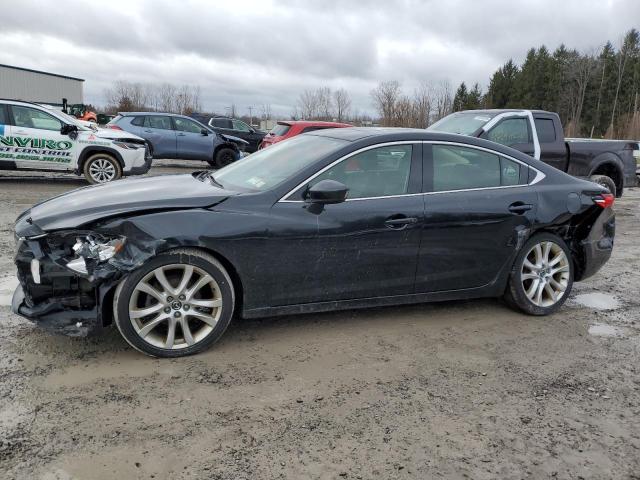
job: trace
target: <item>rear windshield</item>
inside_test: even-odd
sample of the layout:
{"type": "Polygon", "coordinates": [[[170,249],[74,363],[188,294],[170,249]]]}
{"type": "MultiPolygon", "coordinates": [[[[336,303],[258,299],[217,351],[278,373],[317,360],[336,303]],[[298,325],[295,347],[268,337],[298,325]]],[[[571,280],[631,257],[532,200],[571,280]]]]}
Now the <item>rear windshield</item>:
{"type": "Polygon", "coordinates": [[[286,134],[292,126],[285,124],[277,124],[271,131],[270,133],[275,136],[282,136],[286,134]]]}
{"type": "Polygon", "coordinates": [[[471,135],[492,119],[496,114],[492,113],[476,112],[459,112],[447,116],[430,126],[427,130],[466,135],[471,135]]]}

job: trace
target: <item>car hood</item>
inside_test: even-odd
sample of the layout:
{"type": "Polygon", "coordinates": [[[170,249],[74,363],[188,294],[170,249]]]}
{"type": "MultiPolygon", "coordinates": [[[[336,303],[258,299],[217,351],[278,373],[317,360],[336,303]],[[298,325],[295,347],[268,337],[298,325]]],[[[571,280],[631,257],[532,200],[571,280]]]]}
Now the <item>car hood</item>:
{"type": "Polygon", "coordinates": [[[218,134],[228,141],[244,145],[248,145],[250,143],[249,142],[245,140],[238,137],[233,136],[225,134],[218,134]]]}
{"type": "Polygon", "coordinates": [[[195,174],[160,176],[121,180],[105,184],[81,188],[53,198],[36,205],[21,215],[16,222],[16,235],[21,236],[33,236],[41,232],[64,229],[77,228],[100,219],[144,211],[154,211],[166,209],[200,208],[214,205],[237,193],[218,188],[206,180],[200,181],[195,174]]]}
{"type": "Polygon", "coordinates": [[[140,137],[129,132],[123,130],[109,129],[96,129],[98,130],[87,132],[83,132],[89,137],[93,137],[112,140],[127,139],[133,139],[138,140],[144,142],[144,139],[140,137]]]}

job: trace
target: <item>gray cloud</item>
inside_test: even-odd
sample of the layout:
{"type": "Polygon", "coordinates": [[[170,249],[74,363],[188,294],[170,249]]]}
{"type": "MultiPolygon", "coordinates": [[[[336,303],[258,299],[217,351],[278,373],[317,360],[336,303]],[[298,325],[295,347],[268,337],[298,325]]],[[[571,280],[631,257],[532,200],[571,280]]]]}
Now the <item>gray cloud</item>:
{"type": "Polygon", "coordinates": [[[323,85],[348,88],[359,110],[371,110],[369,91],[379,80],[398,79],[409,90],[422,81],[480,82],[484,86],[492,72],[510,57],[520,62],[529,47],[545,44],[552,50],[562,43],[583,50],[599,47],[608,39],[615,43],[640,17],[640,4],[637,0],[497,1],[430,0],[380,1],[329,0],[314,2],[300,0],[211,2],[145,0],[138,2],[115,0],[97,3],[80,0],[50,2],[24,0],[4,5],[0,30],[3,41],[0,62],[84,77],[86,101],[104,104],[104,89],[117,79],[147,82],[187,83],[201,86],[205,108],[223,111],[224,106],[235,103],[241,112],[249,105],[272,104],[273,110],[282,114],[290,113],[301,90],[323,85]]]}

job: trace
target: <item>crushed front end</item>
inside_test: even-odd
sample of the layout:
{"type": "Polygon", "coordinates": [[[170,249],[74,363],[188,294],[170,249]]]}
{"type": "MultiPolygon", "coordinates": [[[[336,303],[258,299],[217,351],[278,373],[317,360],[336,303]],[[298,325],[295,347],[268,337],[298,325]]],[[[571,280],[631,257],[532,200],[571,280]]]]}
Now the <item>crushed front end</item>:
{"type": "Polygon", "coordinates": [[[96,332],[111,322],[111,293],[123,275],[137,267],[154,252],[154,245],[148,244],[146,249],[142,249],[122,235],[100,232],[96,230],[82,230],[43,232],[32,222],[27,212],[16,221],[16,250],[15,261],[19,283],[13,297],[12,311],[34,322],[45,329],[70,336],[86,336],[96,332]]]}

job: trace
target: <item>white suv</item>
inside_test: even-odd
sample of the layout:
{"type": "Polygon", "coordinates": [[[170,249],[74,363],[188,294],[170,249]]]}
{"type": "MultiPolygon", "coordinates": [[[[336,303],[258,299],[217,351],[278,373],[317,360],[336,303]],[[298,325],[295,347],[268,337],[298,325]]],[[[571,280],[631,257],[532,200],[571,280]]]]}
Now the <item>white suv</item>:
{"type": "Polygon", "coordinates": [[[145,140],[128,132],[113,130],[101,130],[84,126],[75,119],[53,109],[27,102],[8,100],[0,100],[0,170],[30,170],[72,172],[78,175],[83,174],[91,184],[108,182],[126,176],[146,173],[151,165],[151,157],[145,140]]]}

